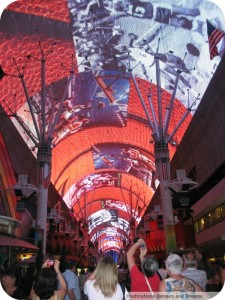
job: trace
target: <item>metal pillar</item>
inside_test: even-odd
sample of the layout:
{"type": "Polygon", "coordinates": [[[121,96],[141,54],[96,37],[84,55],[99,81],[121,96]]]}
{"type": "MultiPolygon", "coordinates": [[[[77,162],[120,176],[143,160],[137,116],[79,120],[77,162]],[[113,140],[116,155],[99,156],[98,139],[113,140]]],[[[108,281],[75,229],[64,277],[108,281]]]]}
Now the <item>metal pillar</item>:
{"type": "Polygon", "coordinates": [[[163,223],[165,235],[166,249],[167,253],[172,250],[176,249],[176,240],[174,222],[173,210],[171,196],[171,191],[167,188],[166,188],[170,180],[170,162],[169,155],[168,144],[164,142],[155,142],[155,157],[156,171],[160,180],[160,186],[161,202],[163,214],[163,223]]]}
{"type": "Polygon", "coordinates": [[[39,188],[40,192],[38,195],[36,215],[36,236],[35,240],[37,246],[41,243],[42,249],[43,254],[46,254],[46,233],[47,217],[48,195],[48,188],[50,183],[51,171],[51,147],[47,145],[43,145],[38,148],[37,158],[38,164],[38,173],[39,171],[38,178],[39,178],[38,183],[38,190],[39,188]]]}
{"type": "Polygon", "coordinates": [[[68,88],[74,75],[74,65],[73,54],[72,57],[72,62],[70,74],[64,87],[63,91],[56,114],[52,116],[52,118],[48,124],[46,124],[47,118],[46,113],[46,95],[45,74],[46,62],[45,55],[40,42],[39,44],[41,55],[41,59],[33,57],[32,55],[28,55],[28,59],[34,58],[36,60],[40,61],[41,65],[41,87],[40,116],[40,120],[36,117],[34,108],[30,97],[28,91],[24,77],[24,68],[22,73],[13,58],[19,75],[7,74],[1,69],[0,70],[2,77],[9,76],[18,77],[21,81],[32,119],[35,133],[31,132],[31,131],[17,114],[12,114],[30,138],[34,144],[34,148],[38,148],[37,158],[38,164],[38,189],[39,189],[36,213],[35,236],[35,241],[36,245],[41,243],[42,250],[43,254],[46,254],[46,231],[47,215],[48,193],[48,189],[51,178],[51,169],[52,157],[51,150],[54,131],[59,119],[62,109],[64,100],[66,99],[68,88]]]}
{"type": "MultiPolygon", "coordinates": [[[[154,143],[156,173],[160,182],[161,203],[163,215],[163,221],[166,245],[166,252],[168,253],[176,248],[175,224],[174,220],[171,193],[168,188],[168,184],[170,180],[170,161],[168,144],[172,139],[174,135],[190,112],[198,97],[195,100],[189,108],[189,102],[188,104],[187,110],[182,117],[171,133],[168,132],[168,130],[174,105],[175,98],[179,80],[183,69],[183,62],[177,66],[175,84],[165,116],[163,118],[162,107],[161,83],[160,70],[160,59],[166,56],[166,54],[162,54],[158,52],[159,46],[159,41],[156,52],[153,52],[149,44],[149,51],[154,57],[154,62],[156,69],[157,97],[157,112],[154,107],[152,100],[152,93],[150,88],[148,99],[150,109],[148,110],[142,96],[135,78],[132,73],[133,69],[129,68],[128,71],[129,71],[136,90],[144,110],[146,114],[149,125],[152,131],[152,136],[154,143]]],[[[172,51],[168,52],[172,54],[172,51]]]]}

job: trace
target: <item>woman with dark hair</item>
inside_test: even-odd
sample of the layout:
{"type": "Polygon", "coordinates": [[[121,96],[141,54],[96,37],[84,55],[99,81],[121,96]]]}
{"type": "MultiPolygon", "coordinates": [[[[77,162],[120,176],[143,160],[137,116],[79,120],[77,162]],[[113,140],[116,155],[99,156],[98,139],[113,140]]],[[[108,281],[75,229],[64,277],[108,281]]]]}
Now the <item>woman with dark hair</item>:
{"type": "Polygon", "coordinates": [[[84,292],[88,297],[89,300],[122,300],[125,295],[124,295],[127,292],[125,288],[124,294],[121,287],[118,282],[118,271],[117,266],[114,261],[112,257],[106,256],[100,259],[95,270],[84,284],[84,292]]]}
{"type": "Polygon", "coordinates": [[[197,258],[197,267],[199,270],[203,270],[207,272],[209,268],[209,266],[206,255],[202,249],[197,249],[194,251],[197,258]]]}
{"type": "Polygon", "coordinates": [[[59,260],[55,260],[54,263],[53,267],[49,265],[49,260],[47,259],[44,263],[35,281],[32,289],[30,295],[30,299],[33,300],[37,300],[41,299],[50,300],[48,299],[55,300],[63,300],[66,294],[67,290],[67,286],[64,278],[62,274],[59,269],[59,264],[60,264],[59,260]],[[60,287],[61,288],[57,289],[59,285],[60,287]]]}

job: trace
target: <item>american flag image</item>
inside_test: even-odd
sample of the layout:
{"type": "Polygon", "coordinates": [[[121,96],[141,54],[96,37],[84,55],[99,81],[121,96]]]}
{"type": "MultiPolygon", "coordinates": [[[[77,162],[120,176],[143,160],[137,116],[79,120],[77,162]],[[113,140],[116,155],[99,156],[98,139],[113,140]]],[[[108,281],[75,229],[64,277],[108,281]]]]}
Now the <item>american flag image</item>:
{"type": "Polygon", "coordinates": [[[40,162],[39,169],[39,181],[45,189],[48,189],[50,182],[51,175],[51,171],[49,168],[49,173],[46,177],[45,174],[45,162],[40,162]]]}
{"type": "Polygon", "coordinates": [[[157,178],[158,180],[158,176],[155,170],[152,170],[152,174],[151,187],[154,191],[156,191],[156,187],[155,182],[157,178]]]}
{"type": "Polygon", "coordinates": [[[41,184],[44,178],[44,167],[45,163],[44,162],[40,162],[39,165],[39,181],[41,184]]]}
{"type": "Polygon", "coordinates": [[[207,21],[207,29],[209,45],[210,59],[213,59],[214,57],[219,55],[219,53],[217,47],[217,46],[221,39],[225,36],[225,32],[219,29],[215,26],[208,20],[207,21]]]}
{"type": "Polygon", "coordinates": [[[43,180],[42,184],[45,189],[48,189],[50,182],[51,175],[49,172],[49,175],[43,180]]]}
{"type": "Polygon", "coordinates": [[[162,178],[160,179],[167,180],[169,179],[168,164],[168,159],[167,157],[163,157],[159,160],[161,161],[160,166],[161,164],[161,174],[162,178]]]}

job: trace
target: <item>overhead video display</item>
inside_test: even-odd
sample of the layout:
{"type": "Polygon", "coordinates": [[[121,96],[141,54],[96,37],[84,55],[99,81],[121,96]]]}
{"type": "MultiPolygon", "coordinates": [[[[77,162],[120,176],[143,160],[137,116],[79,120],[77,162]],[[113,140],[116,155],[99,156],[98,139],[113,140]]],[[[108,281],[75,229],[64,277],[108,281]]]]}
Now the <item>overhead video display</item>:
{"type": "Polygon", "coordinates": [[[102,207],[104,207],[106,209],[110,209],[115,208],[113,209],[121,210],[128,213],[128,215],[134,217],[137,221],[138,222],[140,221],[140,217],[137,212],[134,208],[131,209],[130,205],[124,202],[113,199],[106,199],[102,200],[102,207]]]}
{"type": "Polygon", "coordinates": [[[88,217],[89,234],[95,227],[101,225],[102,223],[104,227],[112,227],[119,228],[128,233],[130,230],[130,225],[128,221],[124,219],[119,217],[115,220],[111,211],[104,209],[103,209],[94,213],[88,217]]]}
{"type": "Polygon", "coordinates": [[[99,250],[102,250],[104,252],[109,249],[119,250],[120,249],[123,247],[123,243],[122,243],[121,239],[115,236],[108,236],[110,237],[106,237],[102,239],[100,239],[99,244],[99,250]]]}
{"type": "MultiPolygon", "coordinates": [[[[89,71],[87,72],[80,73],[73,77],[67,91],[66,99],[63,102],[60,115],[55,127],[53,134],[53,144],[56,145],[65,138],[83,129],[89,128],[93,126],[100,126],[105,125],[122,127],[126,125],[127,110],[128,104],[129,80],[129,76],[120,74],[122,72],[111,72],[103,71],[98,73],[98,76],[94,77],[93,72],[89,71]]],[[[66,77],[46,87],[46,104],[45,108],[46,116],[46,129],[47,135],[50,133],[52,124],[53,124],[60,106],[60,100],[62,96],[62,87],[67,80],[66,77]]],[[[41,93],[37,93],[31,97],[31,104],[36,114],[37,123],[41,122],[38,114],[41,110],[41,93]]],[[[33,127],[30,118],[29,109],[26,102],[17,113],[27,122],[27,127],[33,127]]],[[[35,132],[34,127],[32,132],[35,132]]]]}
{"type": "Polygon", "coordinates": [[[135,176],[146,183],[149,186],[151,186],[152,177],[152,173],[155,169],[154,159],[142,151],[133,147],[127,145],[113,144],[102,144],[100,145],[95,145],[92,147],[93,151],[93,155],[94,165],[96,170],[103,169],[118,169],[131,174],[131,175],[135,176]]]}
{"type": "Polygon", "coordinates": [[[120,186],[121,178],[120,174],[117,172],[113,172],[109,171],[111,172],[104,172],[96,174],[91,174],[73,184],[68,190],[64,196],[63,199],[69,208],[72,208],[76,203],[84,194],[97,188],[110,186],[114,186],[116,187],[120,186]]]}
{"type": "Polygon", "coordinates": [[[63,105],[63,111],[61,114],[60,119],[55,129],[53,142],[57,144],[61,140],[67,136],[79,131],[79,130],[96,126],[106,125],[111,126],[125,126],[126,122],[129,85],[129,81],[127,76],[121,77],[121,72],[108,73],[107,71],[100,71],[95,78],[91,71],[87,71],[76,75],[69,88],[67,101],[63,105]]]}
{"type": "Polygon", "coordinates": [[[119,1],[97,0],[88,1],[68,0],[68,6],[70,10],[73,24],[73,37],[79,64],[87,57],[86,63],[80,65],[80,70],[110,70],[133,71],[135,75],[143,79],[152,80],[156,84],[154,54],[158,53],[160,63],[162,87],[168,91],[172,92],[178,67],[182,71],[178,87],[177,96],[186,106],[198,96],[199,92],[202,96],[218,63],[219,57],[210,62],[206,21],[208,19],[221,29],[225,29],[224,15],[214,3],[204,0],[189,1],[183,0],[150,1],[146,0],[133,1],[129,0],[119,1]],[[187,97],[187,90],[190,94],[189,103],[186,103],[187,97]]]}
{"type": "Polygon", "coordinates": [[[108,210],[104,209],[95,213],[90,216],[89,216],[88,220],[89,230],[90,232],[97,226],[101,224],[106,222],[111,224],[111,222],[118,222],[118,212],[115,210],[108,210]]]}
{"type": "Polygon", "coordinates": [[[122,233],[118,231],[120,230],[114,227],[107,227],[105,228],[104,228],[98,231],[91,236],[91,241],[94,242],[96,241],[94,240],[97,240],[101,238],[112,236],[116,236],[120,238],[120,240],[126,239],[125,233],[122,234],[122,233]]]}

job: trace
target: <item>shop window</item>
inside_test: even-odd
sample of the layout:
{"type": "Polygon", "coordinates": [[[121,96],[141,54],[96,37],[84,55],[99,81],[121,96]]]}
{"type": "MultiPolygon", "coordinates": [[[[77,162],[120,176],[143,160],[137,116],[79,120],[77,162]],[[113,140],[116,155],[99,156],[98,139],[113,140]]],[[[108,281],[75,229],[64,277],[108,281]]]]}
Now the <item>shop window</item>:
{"type": "Polygon", "coordinates": [[[194,223],[195,233],[197,233],[214,225],[223,220],[225,220],[225,203],[222,204],[202,217],[194,223]]]}

